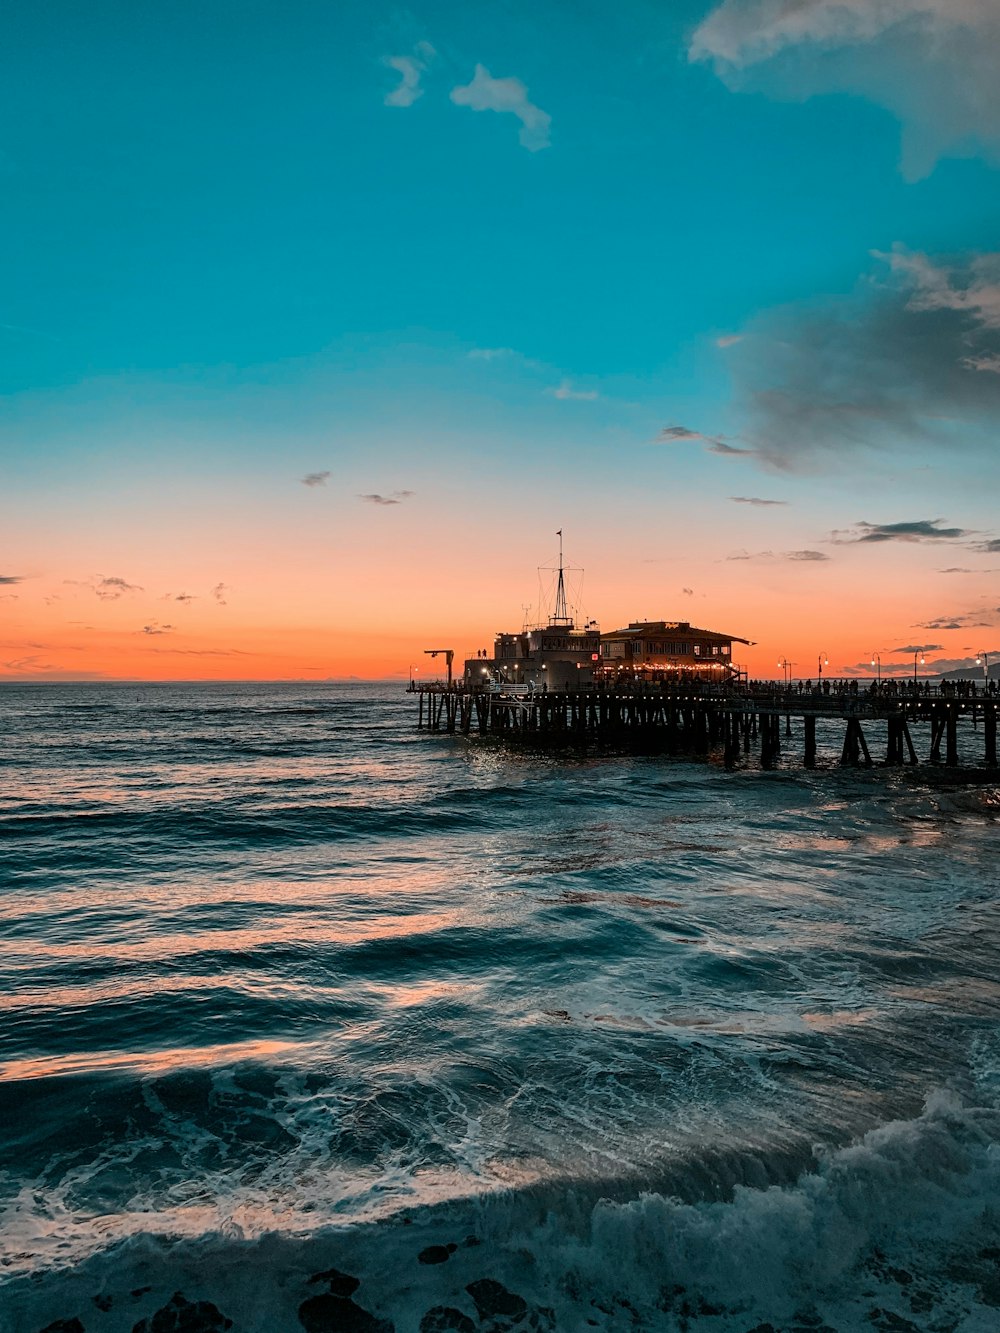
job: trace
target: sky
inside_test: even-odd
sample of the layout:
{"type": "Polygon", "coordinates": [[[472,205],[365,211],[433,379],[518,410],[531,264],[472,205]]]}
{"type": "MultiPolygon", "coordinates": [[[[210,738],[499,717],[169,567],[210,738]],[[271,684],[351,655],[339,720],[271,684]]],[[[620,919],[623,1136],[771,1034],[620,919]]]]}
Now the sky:
{"type": "Polygon", "coordinates": [[[536,569],[554,563],[562,528],[582,614],[609,630],[637,619],[685,620],[754,641],[736,657],[755,676],[799,675],[868,673],[875,652],[884,671],[945,671],[1000,649],[1000,0],[491,0],[390,4],[375,0],[187,0],[15,1],[4,10],[0,63],[0,680],[404,678],[437,670],[423,650],[450,645],[461,659],[546,611],[536,569]]]}

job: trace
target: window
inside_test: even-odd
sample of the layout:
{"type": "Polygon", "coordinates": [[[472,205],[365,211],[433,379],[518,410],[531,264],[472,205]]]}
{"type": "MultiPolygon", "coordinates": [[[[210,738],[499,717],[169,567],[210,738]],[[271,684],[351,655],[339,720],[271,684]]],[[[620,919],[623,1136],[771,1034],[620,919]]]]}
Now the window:
{"type": "Polygon", "coordinates": [[[723,644],[721,650],[723,656],[729,656],[731,652],[731,647],[727,644],[723,644]]]}
{"type": "Polygon", "coordinates": [[[712,650],[712,656],[718,656],[720,651],[718,645],[713,645],[712,650]]]}
{"type": "Polygon", "coordinates": [[[695,656],[700,656],[701,652],[701,644],[694,644],[693,651],[695,656]]]}

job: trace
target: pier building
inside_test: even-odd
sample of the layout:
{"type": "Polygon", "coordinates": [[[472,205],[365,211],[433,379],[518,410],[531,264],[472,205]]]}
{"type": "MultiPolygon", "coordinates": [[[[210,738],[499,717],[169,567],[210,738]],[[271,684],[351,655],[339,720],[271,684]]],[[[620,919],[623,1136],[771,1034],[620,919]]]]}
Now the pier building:
{"type": "Polygon", "coordinates": [[[632,621],[628,626],[601,635],[600,656],[601,675],[614,677],[622,675],[650,680],[698,680],[722,682],[739,673],[733,662],[733,643],[749,644],[747,639],[693,626],[688,621],[632,621]]]}

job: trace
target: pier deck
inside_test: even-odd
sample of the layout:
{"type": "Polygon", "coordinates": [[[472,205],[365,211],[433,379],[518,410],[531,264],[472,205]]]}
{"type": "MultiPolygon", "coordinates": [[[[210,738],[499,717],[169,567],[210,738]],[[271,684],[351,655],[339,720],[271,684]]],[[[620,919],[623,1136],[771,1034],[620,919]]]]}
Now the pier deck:
{"type": "Polygon", "coordinates": [[[772,767],[795,739],[791,723],[796,718],[804,766],[815,766],[817,754],[816,724],[820,718],[844,723],[840,763],[859,766],[916,764],[920,762],[912,728],[918,726],[925,762],[959,768],[981,731],[982,765],[997,767],[997,719],[1000,696],[967,685],[916,690],[860,692],[741,687],[689,687],[638,683],[631,689],[611,688],[551,693],[474,688],[460,682],[448,687],[424,683],[412,689],[419,697],[418,727],[429,731],[501,737],[540,744],[560,743],[602,746],[647,752],[704,754],[720,749],[727,765],[758,749],[762,767],[772,767]],[[884,741],[884,756],[873,757],[876,734],[884,741]]]}

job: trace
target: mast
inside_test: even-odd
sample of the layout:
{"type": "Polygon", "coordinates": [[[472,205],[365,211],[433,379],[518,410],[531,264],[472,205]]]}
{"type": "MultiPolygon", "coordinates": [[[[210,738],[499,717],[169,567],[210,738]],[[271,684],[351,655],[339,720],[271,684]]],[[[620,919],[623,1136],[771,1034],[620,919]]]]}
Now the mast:
{"type": "Polygon", "coordinates": [[[556,535],[560,538],[558,576],[554,613],[550,620],[552,625],[566,625],[571,623],[568,613],[564,579],[563,536],[561,528],[556,535]]]}

